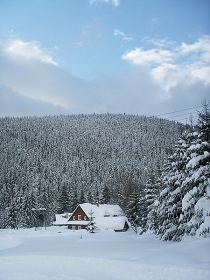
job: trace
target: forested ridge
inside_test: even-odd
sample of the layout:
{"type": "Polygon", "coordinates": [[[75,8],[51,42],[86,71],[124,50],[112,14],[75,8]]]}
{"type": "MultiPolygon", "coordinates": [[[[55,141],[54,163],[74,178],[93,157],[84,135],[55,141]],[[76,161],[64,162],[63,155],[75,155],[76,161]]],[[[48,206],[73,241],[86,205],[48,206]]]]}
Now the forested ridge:
{"type": "Polygon", "coordinates": [[[77,115],[46,117],[0,118],[0,154],[1,158],[0,173],[0,228],[14,228],[34,226],[37,219],[36,215],[41,213],[39,209],[43,209],[46,224],[50,225],[56,212],[60,213],[73,211],[78,204],[86,202],[119,204],[125,212],[134,230],[140,233],[151,230],[163,240],[180,240],[187,235],[210,236],[210,117],[208,105],[205,103],[196,126],[187,126],[174,122],[153,117],[105,114],[101,115],[77,115]]]}
{"type": "MultiPolygon", "coordinates": [[[[46,208],[51,213],[67,211],[72,211],[77,204],[84,202],[119,203],[125,210],[129,203],[128,197],[136,191],[145,193],[145,186],[149,179],[159,177],[164,161],[175,142],[184,130],[184,126],[175,122],[152,117],[125,115],[116,115],[108,114],[94,115],[83,115],[7,118],[0,118],[0,155],[1,159],[0,172],[0,228],[10,227],[14,228],[33,226],[31,208],[46,208]]],[[[51,223],[51,214],[47,222],[51,223]]]]}

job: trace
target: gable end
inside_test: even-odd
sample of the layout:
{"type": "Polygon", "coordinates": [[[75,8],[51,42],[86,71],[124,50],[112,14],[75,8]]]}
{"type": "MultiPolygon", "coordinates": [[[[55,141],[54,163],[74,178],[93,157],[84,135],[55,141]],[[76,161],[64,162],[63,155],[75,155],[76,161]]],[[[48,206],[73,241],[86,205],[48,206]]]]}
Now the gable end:
{"type": "Polygon", "coordinates": [[[70,217],[68,221],[89,221],[89,217],[88,216],[81,207],[79,204],[78,206],[71,216],[70,217]]]}

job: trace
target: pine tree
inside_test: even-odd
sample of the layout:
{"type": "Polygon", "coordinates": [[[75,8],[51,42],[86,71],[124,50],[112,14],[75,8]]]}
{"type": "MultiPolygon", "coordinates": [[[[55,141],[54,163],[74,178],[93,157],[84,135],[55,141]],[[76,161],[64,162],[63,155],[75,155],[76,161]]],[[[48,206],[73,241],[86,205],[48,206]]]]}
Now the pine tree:
{"type": "Polygon", "coordinates": [[[77,196],[77,193],[75,189],[71,188],[70,191],[70,211],[71,213],[75,210],[79,203],[77,196]]]}
{"type": "Polygon", "coordinates": [[[61,191],[60,195],[58,199],[58,209],[57,209],[59,214],[63,213],[67,213],[69,212],[71,207],[70,204],[70,195],[66,188],[66,186],[63,186],[62,190],[61,191]]]}
{"type": "Polygon", "coordinates": [[[33,217],[32,213],[32,209],[36,209],[37,207],[37,198],[35,192],[31,189],[32,190],[28,190],[27,194],[25,194],[25,196],[23,200],[23,202],[21,206],[20,213],[21,211],[21,221],[20,223],[21,227],[33,227],[34,225],[33,217]]]}
{"type": "MultiPolygon", "coordinates": [[[[203,113],[199,113],[198,132],[194,133],[193,134],[195,138],[191,143],[191,144],[187,151],[189,154],[190,159],[186,165],[186,177],[182,184],[182,188],[185,194],[182,201],[182,213],[180,217],[180,228],[184,236],[188,234],[193,235],[197,234],[202,235],[202,231],[200,228],[203,223],[205,223],[205,216],[209,216],[209,212],[208,208],[201,208],[201,201],[206,200],[206,207],[208,207],[209,202],[210,190],[210,145],[209,141],[210,117],[209,109],[205,106],[204,107],[203,113]]],[[[206,227],[209,230],[210,225],[206,227]]]]}
{"type": "Polygon", "coordinates": [[[10,205],[9,205],[6,210],[7,216],[6,227],[9,228],[7,227],[14,229],[18,229],[20,225],[21,216],[20,207],[21,203],[20,202],[21,200],[19,196],[17,195],[15,195],[16,193],[15,191],[14,195],[15,196],[11,199],[10,205]]]}
{"type": "Polygon", "coordinates": [[[160,171],[156,172],[152,171],[151,172],[145,186],[145,196],[146,202],[147,212],[146,229],[149,230],[153,229],[155,232],[157,229],[157,217],[156,213],[157,211],[156,209],[157,205],[155,204],[157,200],[157,196],[159,193],[161,188],[160,185],[159,177],[160,175],[160,171]]]}
{"type": "Polygon", "coordinates": [[[79,202],[80,204],[85,203],[85,196],[84,191],[82,188],[80,194],[79,198],[79,202]]]}
{"type": "Polygon", "coordinates": [[[160,179],[160,183],[162,186],[162,190],[159,195],[158,202],[155,202],[154,208],[156,212],[155,214],[153,210],[153,215],[157,216],[157,222],[153,226],[153,230],[160,235],[161,240],[178,240],[179,238],[178,230],[179,220],[182,209],[182,197],[183,193],[181,189],[181,185],[185,177],[185,167],[188,157],[185,150],[189,147],[188,141],[189,142],[187,135],[189,134],[184,133],[182,139],[179,140],[172,151],[172,155],[168,159],[165,165],[160,179]]]}
{"type": "Polygon", "coordinates": [[[103,204],[109,204],[110,202],[110,191],[107,185],[105,185],[101,192],[100,197],[100,203],[103,204]]]}
{"type": "Polygon", "coordinates": [[[173,151],[173,154],[169,157],[164,169],[160,180],[163,186],[163,190],[161,191],[157,203],[155,203],[153,209],[156,213],[158,223],[156,229],[153,225],[153,228],[159,235],[162,240],[180,240],[186,235],[199,235],[208,236],[210,231],[209,215],[210,178],[210,158],[209,131],[209,111],[207,111],[205,106],[204,113],[199,113],[199,124],[197,130],[183,135],[184,137],[179,140],[173,151]]]}
{"type": "Polygon", "coordinates": [[[206,100],[204,100],[202,106],[203,104],[203,109],[200,113],[199,111],[198,120],[198,130],[202,133],[202,137],[203,141],[207,141],[209,144],[210,140],[210,107],[210,102],[207,103],[206,100]]]}
{"type": "Polygon", "coordinates": [[[140,210],[139,197],[139,193],[136,191],[129,195],[128,200],[127,206],[125,212],[128,219],[131,224],[132,227],[135,232],[137,233],[137,227],[139,226],[140,222],[140,210]]]}
{"type": "Polygon", "coordinates": [[[145,192],[145,190],[142,185],[140,188],[139,197],[139,203],[138,216],[139,214],[138,224],[140,228],[140,232],[139,233],[141,234],[145,232],[146,232],[147,219],[148,213],[148,207],[145,192]]]}

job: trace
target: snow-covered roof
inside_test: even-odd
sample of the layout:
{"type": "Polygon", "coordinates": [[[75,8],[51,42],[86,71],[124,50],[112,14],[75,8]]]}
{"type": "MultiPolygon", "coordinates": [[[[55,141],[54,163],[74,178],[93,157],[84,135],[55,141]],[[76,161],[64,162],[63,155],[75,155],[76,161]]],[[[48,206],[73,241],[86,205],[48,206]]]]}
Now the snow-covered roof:
{"type": "Polygon", "coordinates": [[[96,205],[88,203],[84,203],[79,205],[85,213],[89,216],[92,214],[89,213],[93,213],[92,216],[94,217],[98,217],[111,216],[111,217],[116,216],[123,216],[124,214],[122,210],[119,205],[118,205],[100,204],[96,205]]]}
{"type": "Polygon", "coordinates": [[[116,230],[122,230],[124,227],[126,221],[128,224],[127,218],[124,216],[118,216],[116,217],[96,217],[94,220],[96,227],[97,228],[101,230],[107,230],[111,229],[116,230]]]}
{"type": "Polygon", "coordinates": [[[55,214],[56,218],[56,221],[53,222],[53,225],[65,225],[67,223],[68,219],[71,214],[67,214],[69,213],[65,214],[55,214]]]}

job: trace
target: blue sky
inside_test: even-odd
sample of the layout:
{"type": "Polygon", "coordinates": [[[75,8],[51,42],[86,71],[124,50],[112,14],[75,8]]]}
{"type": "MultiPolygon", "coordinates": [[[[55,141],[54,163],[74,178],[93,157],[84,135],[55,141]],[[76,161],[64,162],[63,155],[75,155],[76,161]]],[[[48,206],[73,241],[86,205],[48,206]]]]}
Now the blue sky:
{"type": "Polygon", "coordinates": [[[0,0],[0,116],[46,115],[80,113],[117,113],[153,115],[199,106],[204,99],[209,100],[210,92],[210,0],[60,0],[37,0],[33,1],[23,0],[0,0]]]}

